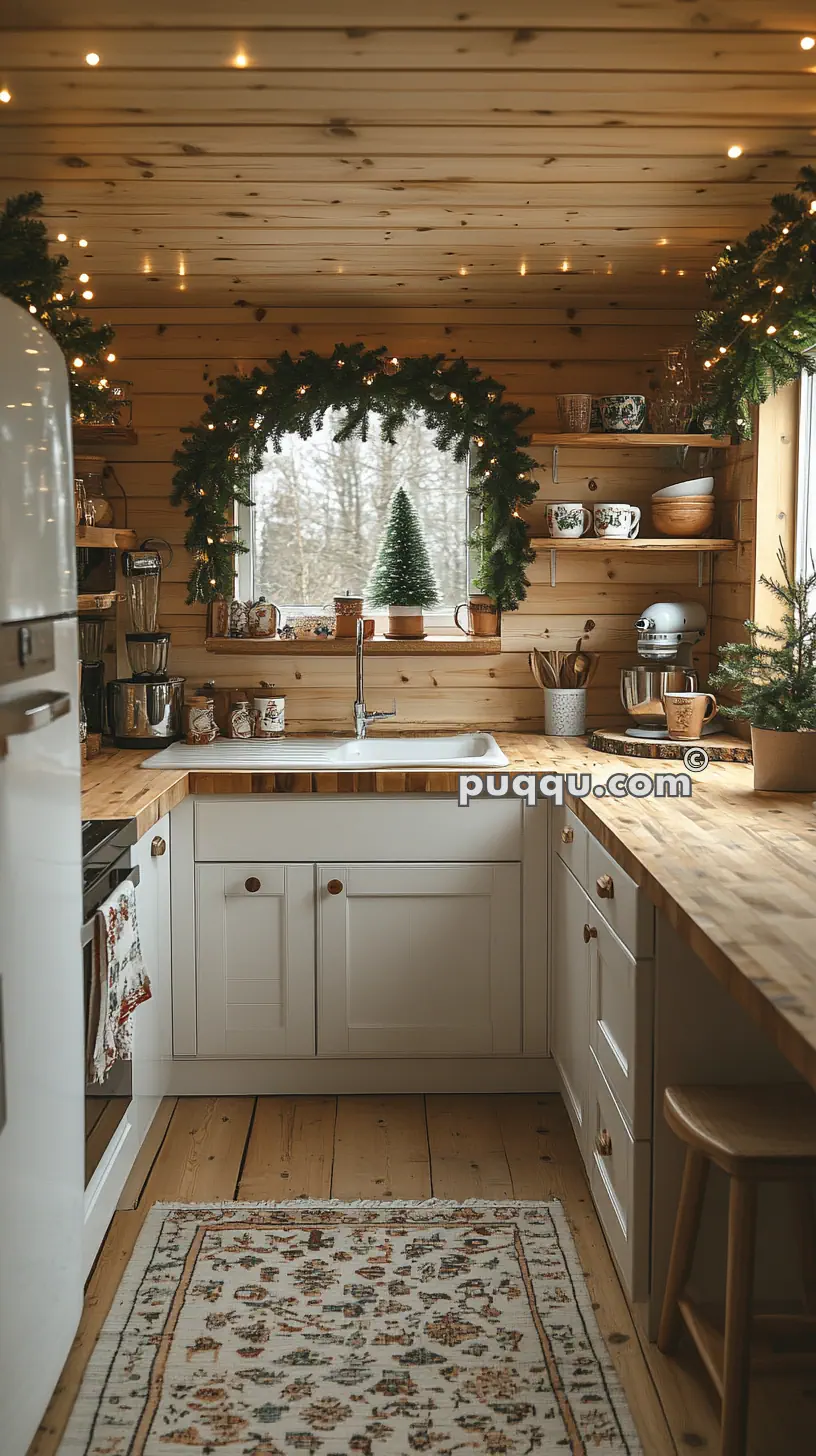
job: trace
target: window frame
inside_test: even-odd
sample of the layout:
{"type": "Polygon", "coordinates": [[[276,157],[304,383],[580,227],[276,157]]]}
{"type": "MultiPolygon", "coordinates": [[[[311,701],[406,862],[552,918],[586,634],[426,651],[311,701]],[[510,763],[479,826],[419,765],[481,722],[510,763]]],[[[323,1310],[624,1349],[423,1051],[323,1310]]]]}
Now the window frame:
{"type": "Polygon", "coordinates": [[[800,576],[810,569],[811,556],[816,557],[816,376],[803,372],[800,383],[800,408],[798,450],[797,497],[796,518],[796,570],[800,576]]]}
{"type": "MultiPolygon", "coordinates": [[[[236,589],[239,600],[255,601],[254,565],[255,559],[255,530],[257,511],[255,507],[236,504],[233,521],[237,525],[239,537],[250,549],[236,557],[236,589]]],[[[470,452],[467,464],[468,468],[466,506],[466,573],[468,594],[477,590],[474,580],[476,572],[470,540],[481,521],[481,511],[469,489],[473,451],[470,452]]],[[[424,611],[424,622],[426,633],[431,636],[448,636],[454,629],[454,604],[449,610],[424,611]]],[[[284,616],[293,613],[310,613],[327,605],[323,603],[300,604],[279,602],[278,606],[284,616]]],[[[387,625],[387,613],[381,609],[375,613],[375,635],[382,635],[387,625]]],[[[254,476],[250,480],[250,495],[252,495],[254,476]]]]}

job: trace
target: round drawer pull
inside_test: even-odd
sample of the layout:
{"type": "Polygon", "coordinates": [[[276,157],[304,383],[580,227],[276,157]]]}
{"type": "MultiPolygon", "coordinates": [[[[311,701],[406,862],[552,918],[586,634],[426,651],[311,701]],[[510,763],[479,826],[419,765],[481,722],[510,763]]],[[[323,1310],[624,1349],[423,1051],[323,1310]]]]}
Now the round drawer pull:
{"type": "Polygon", "coordinates": [[[594,1141],[595,1149],[601,1157],[609,1157],[612,1153],[612,1142],[610,1134],[606,1129],[602,1129],[596,1136],[594,1141]]]}
{"type": "Polygon", "coordinates": [[[245,882],[245,889],[251,893],[255,893],[261,889],[261,880],[254,876],[249,876],[245,882]]]}
{"type": "Polygon", "coordinates": [[[583,927],[583,938],[585,943],[588,944],[592,938],[593,939],[597,938],[598,933],[597,928],[585,923],[583,927]]]}
{"type": "Polygon", "coordinates": [[[614,885],[612,877],[608,874],[603,874],[596,879],[596,890],[599,898],[606,899],[610,899],[614,898],[614,885]]]}
{"type": "Polygon", "coordinates": [[[330,895],[337,895],[343,892],[343,882],[337,879],[330,879],[327,884],[327,890],[330,895]]]}
{"type": "Polygon", "coordinates": [[[560,835],[562,843],[567,844],[571,844],[574,839],[574,832],[572,828],[564,827],[561,831],[560,835]]]}
{"type": "Polygon", "coordinates": [[[163,856],[166,852],[167,847],[165,839],[161,836],[156,836],[152,839],[151,846],[151,855],[155,857],[163,856]]]}

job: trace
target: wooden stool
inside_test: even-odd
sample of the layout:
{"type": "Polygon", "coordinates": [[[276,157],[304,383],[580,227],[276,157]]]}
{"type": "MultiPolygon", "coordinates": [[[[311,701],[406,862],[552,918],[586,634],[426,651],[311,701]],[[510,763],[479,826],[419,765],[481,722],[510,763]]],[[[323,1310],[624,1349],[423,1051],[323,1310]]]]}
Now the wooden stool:
{"type": "MultiPolygon", "coordinates": [[[[816,1231],[814,1224],[811,1180],[816,1174],[816,1094],[801,1083],[759,1086],[670,1086],[665,1091],[664,1114],[669,1126],[687,1146],[684,1172],[657,1343],[660,1350],[668,1354],[674,1350],[684,1321],[721,1397],[721,1456],[744,1456],[746,1448],[751,1325],[765,1323],[775,1336],[816,1329],[816,1321],[804,1316],[751,1318],[758,1184],[766,1180],[787,1181],[793,1184],[803,1260],[806,1312],[816,1313],[816,1231]],[[712,1162],[721,1167],[730,1178],[724,1337],[684,1293],[693,1260],[709,1166],[712,1162]]],[[[773,1355],[768,1368],[779,1368],[786,1356],[773,1355]]]]}

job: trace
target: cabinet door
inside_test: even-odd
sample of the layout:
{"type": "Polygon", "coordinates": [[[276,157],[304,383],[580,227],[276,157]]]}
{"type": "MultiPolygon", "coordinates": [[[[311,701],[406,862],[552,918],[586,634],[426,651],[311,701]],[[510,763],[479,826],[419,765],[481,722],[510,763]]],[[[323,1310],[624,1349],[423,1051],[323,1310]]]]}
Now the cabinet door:
{"type": "Polygon", "coordinates": [[[261,1057],[314,1054],[314,874],[312,865],[271,865],[267,863],[199,864],[196,868],[196,901],[198,1055],[207,1056],[261,1057]]]}
{"type": "Polygon", "coordinates": [[[319,1054],[381,1055],[512,1054],[521,1051],[520,864],[341,864],[319,864],[317,874],[318,918],[319,1054]]]}
{"type": "Polygon", "coordinates": [[[585,1153],[589,1071],[590,956],[583,929],[588,922],[590,905],[587,895],[559,857],[553,855],[552,868],[551,1050],[562,1078],[568,1108],[580,1146],[585,1153]]]}
{"type": "Polygon", "coordinates": [[[591,941],[590,978],[591,990],[590,1045],[605,1078],[628,1122],[634,1138],[650,1137],[652,1121],[653,965],[650,959],[635,960],[594,907],[590,907],[589,919],[595,934],[591,941]]]}
{"type": "Polygon", "coordinates": [[[140,943],[151,986],[151,998],[136,1008],[133,1014],[133,1094],[136,1101],[137,1125],[139,1141],[144,1137],[161,1099],[168,1090],[172,1052],[171,967],[170,938],[170,822],[167,814],[136,844],[133,857],[140,870],[140,880],[136,895],[140,943]]]}

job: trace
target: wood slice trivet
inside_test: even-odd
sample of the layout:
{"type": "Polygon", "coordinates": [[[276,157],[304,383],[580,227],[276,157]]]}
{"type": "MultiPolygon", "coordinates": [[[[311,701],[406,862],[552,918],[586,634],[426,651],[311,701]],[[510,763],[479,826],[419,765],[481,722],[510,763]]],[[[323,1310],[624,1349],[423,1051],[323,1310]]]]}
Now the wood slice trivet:
{"type": "Polygon", "coordinates": [[[689,747],[703,747],[712,761],[752,764],[751,743],[729,734],[714,734],[691,740],[652,739],[634,738],[619,730],[595,730],[589,736],[588,747],[593,750],[627,757],[672,760],[681,760],[689,747]]]}

